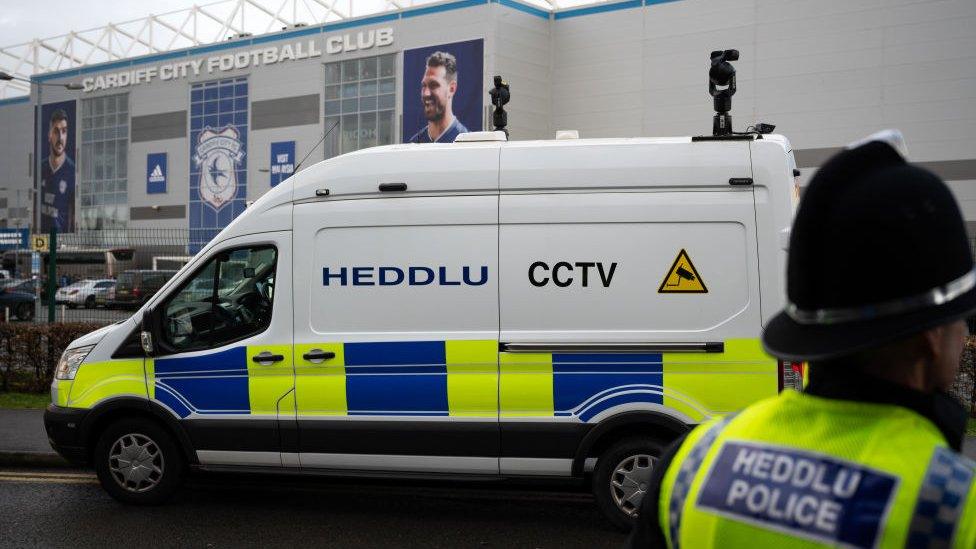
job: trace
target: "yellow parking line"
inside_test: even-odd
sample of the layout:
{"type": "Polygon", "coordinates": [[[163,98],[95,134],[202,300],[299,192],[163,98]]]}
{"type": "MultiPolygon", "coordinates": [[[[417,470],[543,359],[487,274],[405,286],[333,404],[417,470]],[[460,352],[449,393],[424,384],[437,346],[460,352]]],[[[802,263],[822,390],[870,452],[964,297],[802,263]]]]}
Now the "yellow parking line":
{"type": "Polygon", "coordinates": [[[72,478],[95,478],[95,475],[91,473],[79,473],[57,472],[24,471],[23,471],[0,471],[0,476],[9,477],[17,476],[18,477],[49,477],[72,478]]]}
{"type": "Polygon", "coordinates": [[[40,483],[74,484],[96,484],[98,483],[97,479],[69,478],[45,477],[4,476],[0,475],[0,482],[40,483]]]}
{"type": "Polygon", "coordinates": [[[3,471],[2,471],[0,471],[0,482],[52,483],[71,484],[93,484],[98,482],[95,475],[87,473],[68,473],[46,472],[3,471]]]}

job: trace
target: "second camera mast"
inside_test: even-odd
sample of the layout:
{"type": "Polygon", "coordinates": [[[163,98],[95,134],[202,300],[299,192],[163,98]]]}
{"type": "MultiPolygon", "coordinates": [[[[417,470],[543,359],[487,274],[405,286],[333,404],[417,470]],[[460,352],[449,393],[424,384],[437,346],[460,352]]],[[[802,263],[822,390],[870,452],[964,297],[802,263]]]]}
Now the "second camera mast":
{"type": "Polygon", "coordinates": [[[732,134],[732,120],[729,112],[732,107],[732,97],[736,92],[736,71],[730,62],[739,60],[739,51],[734,49],[712,51],[710,55],[711,65],[709,72],[709,93],[713,98],[715,114],[713,118],[713,135],[720,136],[732,134]]]}
{"type": "Polygon", "coordinates": [[[494,131],[503,131],[508,138],[509,134],[507,127],[507,113],[504,109],[504,105],[510,101],[510,90],[509,86],[499,74],[494,77],[494,87],[488,92],[491,98],[491,102],[494,107],[493,114],[493,121],[494,131]]]}
{"type": "Polygon", "coordinates": [[[737,91],[736,82],[736,70],[731,62],[739,60],[739,51],[734,49],[712,51],[710,55],[710,67],[708,75],[708,91],[713,100],[714,111],[712,136],[694,136],[692,141],[743,139],[761,138],[763,134],[771,133],[776,127],[772,124],[758,122],[754,125],[747,127],[745,132],[737,132],[733,130],[730,112],[732,108],[732,98],[737,91]]]}

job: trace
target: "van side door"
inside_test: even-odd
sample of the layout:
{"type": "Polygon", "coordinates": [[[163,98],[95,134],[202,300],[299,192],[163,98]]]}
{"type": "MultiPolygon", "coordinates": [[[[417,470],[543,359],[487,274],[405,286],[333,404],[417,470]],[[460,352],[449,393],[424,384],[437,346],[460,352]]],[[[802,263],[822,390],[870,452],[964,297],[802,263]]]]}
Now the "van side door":
{"type": "Polygon", "coordinates": [[[498,248],[497,195],[471,195],[329,200],[296,204],[294,215],[295,253],[295,354],[296,394],[302,467],[378,471],[496,474],[498,454],[497,394],[498,320],[497,252],[498,248]]]}
{"type": "Polygon", "coordinates": [[[149,397],[170,410],[183,423],[202,465],[282,466],[281,441],[294,433],[292,343],[291,232],[282,231],[237,237],[223,241],[197,260],[189,275],[153,305],[159,334],[156,358],[147,361],[149,397]]]}

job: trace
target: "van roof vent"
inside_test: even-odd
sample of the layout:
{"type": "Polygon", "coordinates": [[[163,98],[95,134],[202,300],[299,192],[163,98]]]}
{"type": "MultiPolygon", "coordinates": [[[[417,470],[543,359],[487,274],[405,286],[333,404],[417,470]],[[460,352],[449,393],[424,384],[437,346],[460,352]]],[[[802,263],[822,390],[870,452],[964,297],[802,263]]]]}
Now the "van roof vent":
{"type": "Polygon", "coordinates": [[[468,132],[459,134],[455,139],[455,142],[484,142],[507,141],[507,137],[504,131],[477,131],[475,132],[468,132]]]}
{"type": "Polygon", "coordinates": [[[579,139],[579,134],[578,130],[556,130],[555,140],[566,140],[579,139]]]}

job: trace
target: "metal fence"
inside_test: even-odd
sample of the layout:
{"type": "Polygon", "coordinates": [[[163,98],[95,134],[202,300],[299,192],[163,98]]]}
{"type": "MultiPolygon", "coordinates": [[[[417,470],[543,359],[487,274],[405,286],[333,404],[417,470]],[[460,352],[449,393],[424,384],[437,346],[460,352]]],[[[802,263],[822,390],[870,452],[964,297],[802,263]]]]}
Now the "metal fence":
{"type": "Polygon", "coordinates": [[[189,233],[187,229],[123,229],[58,233],[50,238],[56,243],[54,253],[23,249],[2,251],[2,268],[9,277],[0,281],[0,312],[2,320],[14,322],[87,322],[103,324],[112,323],[128,317],[150,297],[193,256],[189,252],[189,233]],[[54,289],[50,287],[52,262],[54,271],[54,289]],[[53,302],[48,298],[53,290],[53,302]]]}

